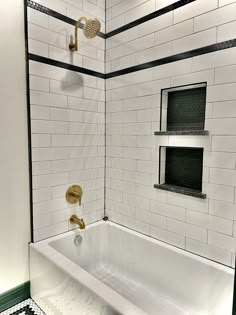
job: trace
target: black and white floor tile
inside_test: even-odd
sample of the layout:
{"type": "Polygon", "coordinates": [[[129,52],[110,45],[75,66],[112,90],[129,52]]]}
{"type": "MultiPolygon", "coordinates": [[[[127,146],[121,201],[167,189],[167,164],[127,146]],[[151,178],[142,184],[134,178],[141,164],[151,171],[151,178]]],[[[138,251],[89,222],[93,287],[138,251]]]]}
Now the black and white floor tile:
{"type": "Polygon", "coordinates": [[[28,299],[18,304],[5,311],[0,314],[2,315],[46,315],[35,303],[32,299],[28,299]]]}

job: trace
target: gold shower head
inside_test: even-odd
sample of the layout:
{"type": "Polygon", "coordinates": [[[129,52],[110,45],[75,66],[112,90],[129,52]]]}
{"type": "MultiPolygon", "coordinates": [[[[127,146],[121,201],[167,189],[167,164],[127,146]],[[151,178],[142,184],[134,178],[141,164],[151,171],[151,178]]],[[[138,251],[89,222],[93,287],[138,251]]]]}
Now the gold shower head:
{"type": "Polygon", "coordinates": [[[84,25],[83,30],[83,34],[84,32],[85,37],[90,39],[95,38],[100,31],[101,27],[101,24],[99,20],[95,18],[90,18],[92,19],[88,19],[84,25]]]}
{"type": "Polygon", "coordinates": [[[83,26],[83,32],[85,37],[89,39],[91,39],[95,38],[100,31],[101,27],[101,24],[99,20],[95,18],[88,19],[85,17],[81,17],[76,24],[75,31],[75,43],[70,43],[69,45],[69,49],[72,51],[78,51],[78,28],[80,27],[81,21],[83,21],[84,19],[85,22],[83,26]]]}

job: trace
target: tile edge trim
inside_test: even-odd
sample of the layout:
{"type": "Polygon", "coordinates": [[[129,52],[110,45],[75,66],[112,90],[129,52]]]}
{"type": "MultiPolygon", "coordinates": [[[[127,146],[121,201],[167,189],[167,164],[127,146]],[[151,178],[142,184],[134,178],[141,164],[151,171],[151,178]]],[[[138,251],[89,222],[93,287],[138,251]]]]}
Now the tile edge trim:
{"type": "Polygon", "coordinates": [[[28,281],[12,289],[11,289],[0,295],[0,312],[4,311],[9,308],[17,304],[22,302],[27,299],[30,298],[30,281],[28,281]]]}

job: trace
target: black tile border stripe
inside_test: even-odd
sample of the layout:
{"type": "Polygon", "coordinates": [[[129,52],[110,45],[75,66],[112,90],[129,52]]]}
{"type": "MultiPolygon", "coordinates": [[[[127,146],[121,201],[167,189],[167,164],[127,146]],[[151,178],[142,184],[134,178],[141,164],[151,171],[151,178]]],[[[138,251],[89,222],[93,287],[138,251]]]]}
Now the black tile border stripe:
{"type": "Polygon", "coordinates": [[[172,4],[153,12],[138,19],[129,23],[114,30],[109,32],[105,35],[107,39],[118,34],[125,31],[137,26],[150,20],[165,14],[169,12],[179,8],[188,4],[197,1],[195,0],[181,0],[172,4]]]}
{"type": "MultiPolygon", "coordinates": [[[[64,15],[46,7],[35,2],[31,0],[27,0],[27,6],[33,9],[41,12],[51,16],[64,22],[70,24],[74,26],[76,25],[77,21],[64,15]]],[[[104,39],[106,38],[106,35],[104,33],[100,32],[99,31],[98,36],[104,39]]],[[[80,22],[80,26],[81,30],[83,28],[83,24],[81,23],[80,22]]]]}
{"type": "Polygon", "coordinates": [[[159,59],[149,62],[134,66],[116,71],[106,74],[106,79],[107,79],[127,74],[143,70],[150,68],[167,64],[194,57],[226,49],[236,47],[236,39],[231,39],[233,40],[230,40],[215,44],[203,47],[193,50],[166,57],[161,59],[159,59]]]}
{"type": "Polygon", "coordinates": [[[28,56],[29,60],[30,60],[46,64],[62,68],[73,71],[89,75],[100,78],[105,79],[105,74],[98,72],[85,68],[77,66],[59,61],[45,57],[29,53],[28,56]]]}
{"type": "Polygon", "coordinates": [[[52,59],[34,54],[28,53],[28,59],[34,61],[54,66],[89,75],[104,79],[108,79],[135,72],[167,64],[187,59],[211,53],[218,51],[236,47],[236,39],[232,39],[227,41],[203,47],[193,50],[186,52],[181,53],[152,61],[138,65],[123,69],[106,74],[85,68],[79,66],[73,65],[52,59]]]}

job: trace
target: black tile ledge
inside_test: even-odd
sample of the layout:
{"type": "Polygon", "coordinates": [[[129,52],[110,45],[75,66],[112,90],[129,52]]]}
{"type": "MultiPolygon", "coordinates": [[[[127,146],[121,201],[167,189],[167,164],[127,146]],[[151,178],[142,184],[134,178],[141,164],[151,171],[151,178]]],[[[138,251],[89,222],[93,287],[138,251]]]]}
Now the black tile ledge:
{"type": "Polygon", "coordinates": [[[154,132],[154,135],[185,135],[193,136],[196,135],[201,136],[205,136],[209,135],[209,131],[205,130],[185,130],[181,131],[158,131],[154,132]]]}
{"type": "Polygon", "coordinates": [[[202,199],[206,199],[207,195],[201,192],[194,190],[182,187],[175,186],[171,185],[163,184],[156,184],[155,183],[154,188],[167,191],[173,192],[181,194],[198,198],[202,199]]]}

